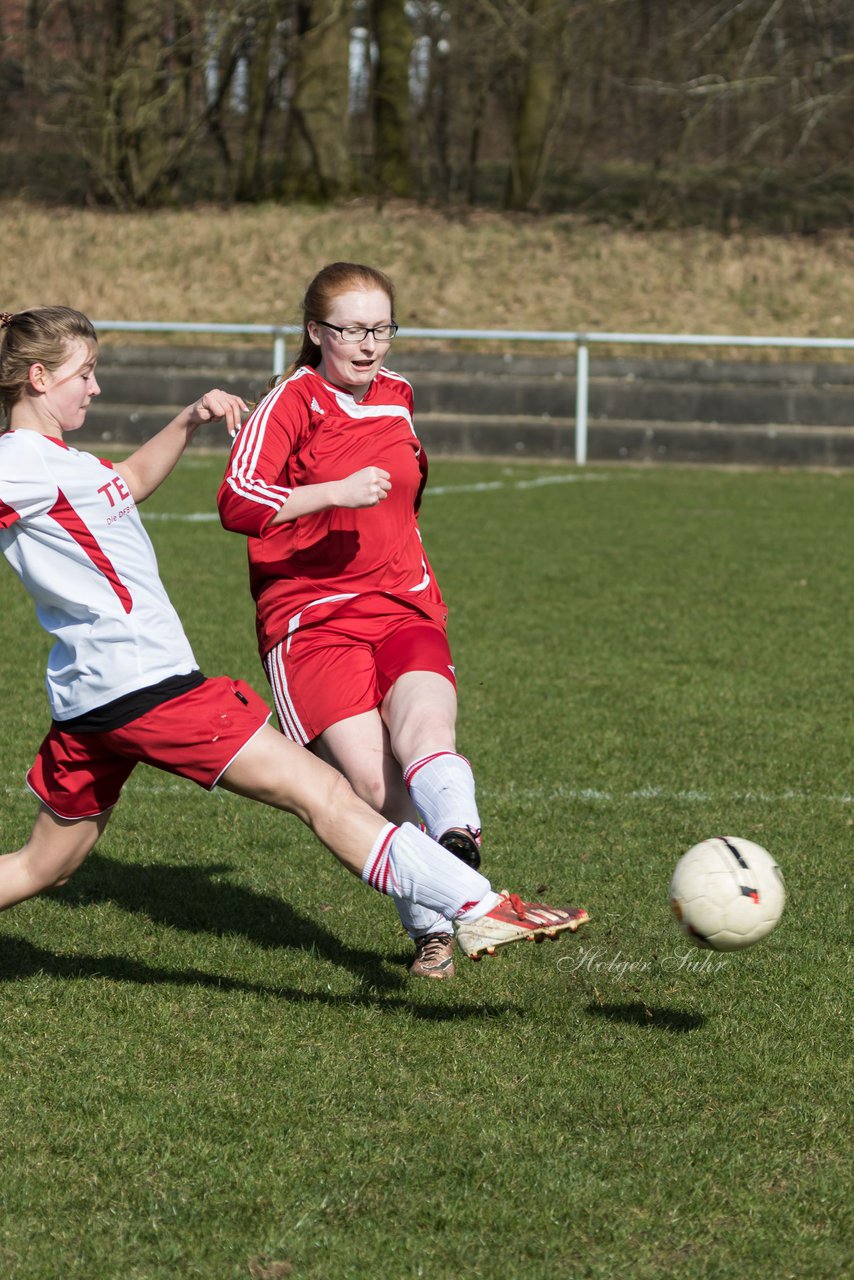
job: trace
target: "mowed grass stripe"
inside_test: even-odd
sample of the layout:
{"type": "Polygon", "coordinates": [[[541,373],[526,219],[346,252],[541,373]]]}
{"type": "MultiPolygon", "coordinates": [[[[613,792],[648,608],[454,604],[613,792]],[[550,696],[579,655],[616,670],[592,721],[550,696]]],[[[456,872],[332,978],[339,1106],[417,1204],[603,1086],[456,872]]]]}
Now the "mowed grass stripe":
{"type": "MultiPolygon", "coordinates": [[[[501,480],[457,485],[451,484],[430,486],[430,497],[451,496],[462,494],[489,493],[505,489],[516,489],[520,490],[533,489],[549,486],[603,481],[607,479],[606,473],[574,473],[540,476],[530,479],[501,480]]],[[[219,517],[216,511],[185,512],[161,512],[144,510],[144,519],[156,521],[161,520],[192,522],[218,522],[219,517]]]]}

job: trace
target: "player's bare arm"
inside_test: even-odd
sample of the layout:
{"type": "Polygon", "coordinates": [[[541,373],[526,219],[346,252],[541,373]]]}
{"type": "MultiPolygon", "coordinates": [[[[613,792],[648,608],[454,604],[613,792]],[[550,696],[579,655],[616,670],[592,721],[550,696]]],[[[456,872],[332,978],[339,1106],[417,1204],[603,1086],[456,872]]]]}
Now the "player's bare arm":
{"type": "Polygon", "coordinates": [[[296,487],[271,521],[271,525],[281,524],[331,507],[352,508],[366,508],[375,506],[385,498],[392,487],[389,473],[381,468],[370,466],[360,470],[341,480],[296,487]]]}
{"type": "Polygon", "coordinates": [[[127,484],[136,503],[143,501],[155,491],[175,466],[198,428],[206,424],[223,420],[229,435],[233,436],[240,427],[242,414],[249,411],[242,397],[217,389],[212,389],[184,409],[165,427],[115,468],[127,484]]]}

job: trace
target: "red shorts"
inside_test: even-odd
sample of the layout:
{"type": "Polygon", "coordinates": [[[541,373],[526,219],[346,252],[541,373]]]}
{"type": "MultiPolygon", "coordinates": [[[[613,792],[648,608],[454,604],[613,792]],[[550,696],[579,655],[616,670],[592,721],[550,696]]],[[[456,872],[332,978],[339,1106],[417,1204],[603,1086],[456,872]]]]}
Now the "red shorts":
{"type": "Polygon", "coordinates": [[[195,689],[163,703],[120,728],[100,733],[66,733],[54,722],[26,779],[32,791],[60,818],[71,820],[95,816],[115,806],[123,785],[137,763],[144,762],[212,789],[242,748],[266,723],[271,713],[262,699],[244,682],[222,677],[208,679],[195,689]]]}
{"type": "Polygon", "coordinates": [[[456,684],[453,662],[444,628],[410,606],[382,597],[369,600],[356,599],[319,623],[301,628],[266,654],[264,663],[284,736],[305,745],[333,724],[378,707],[393,683],[407,671],[434,671],[456,684]]]}

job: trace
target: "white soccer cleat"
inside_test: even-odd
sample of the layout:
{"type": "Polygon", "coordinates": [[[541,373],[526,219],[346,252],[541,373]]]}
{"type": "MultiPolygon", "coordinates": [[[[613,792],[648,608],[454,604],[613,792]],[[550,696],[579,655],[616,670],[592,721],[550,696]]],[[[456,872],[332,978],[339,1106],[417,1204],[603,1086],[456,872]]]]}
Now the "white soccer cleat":
{"type": "Polygon", "coordinates": [[[590,918],[584,908],[557,908],[542,904],[523,901],[518,895],[503,891],[499,903],[484,915],[473,921],[458,924],[455,937],[463,953],[473,959],[479,959],[482,954],[494,954],[497,948],[526,939],[539,942],[546,938],[555,940],[560,933],[567,931],[574,932],[590,918]]]}

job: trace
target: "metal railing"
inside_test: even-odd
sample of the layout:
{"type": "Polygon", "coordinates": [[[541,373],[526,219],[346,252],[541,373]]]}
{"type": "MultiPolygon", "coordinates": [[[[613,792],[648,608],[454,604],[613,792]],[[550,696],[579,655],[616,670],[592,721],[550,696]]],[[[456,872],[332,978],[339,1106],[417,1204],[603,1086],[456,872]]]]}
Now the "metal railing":
{"type": "MultiPolygon", "coordinates": [[[[530,342],[568,345],[576,347],[575,461],[580,467],[587,462],[588,430],[589,345],[678,346],[845,350],[854,350],[854,339],[841,338],[688,334],[474,329],[402,328],[398,335],[401,339],[464,340],[483,342],[530,342]]],[[[200,323],[189,322],[95,321],[95,329],[130,332],[197,333],[268,336],[273,338],[272,371],[274,376],[283,373],[286,367],[286,337],[302,335],[301,327],[293,325],[200,323]]]]}

